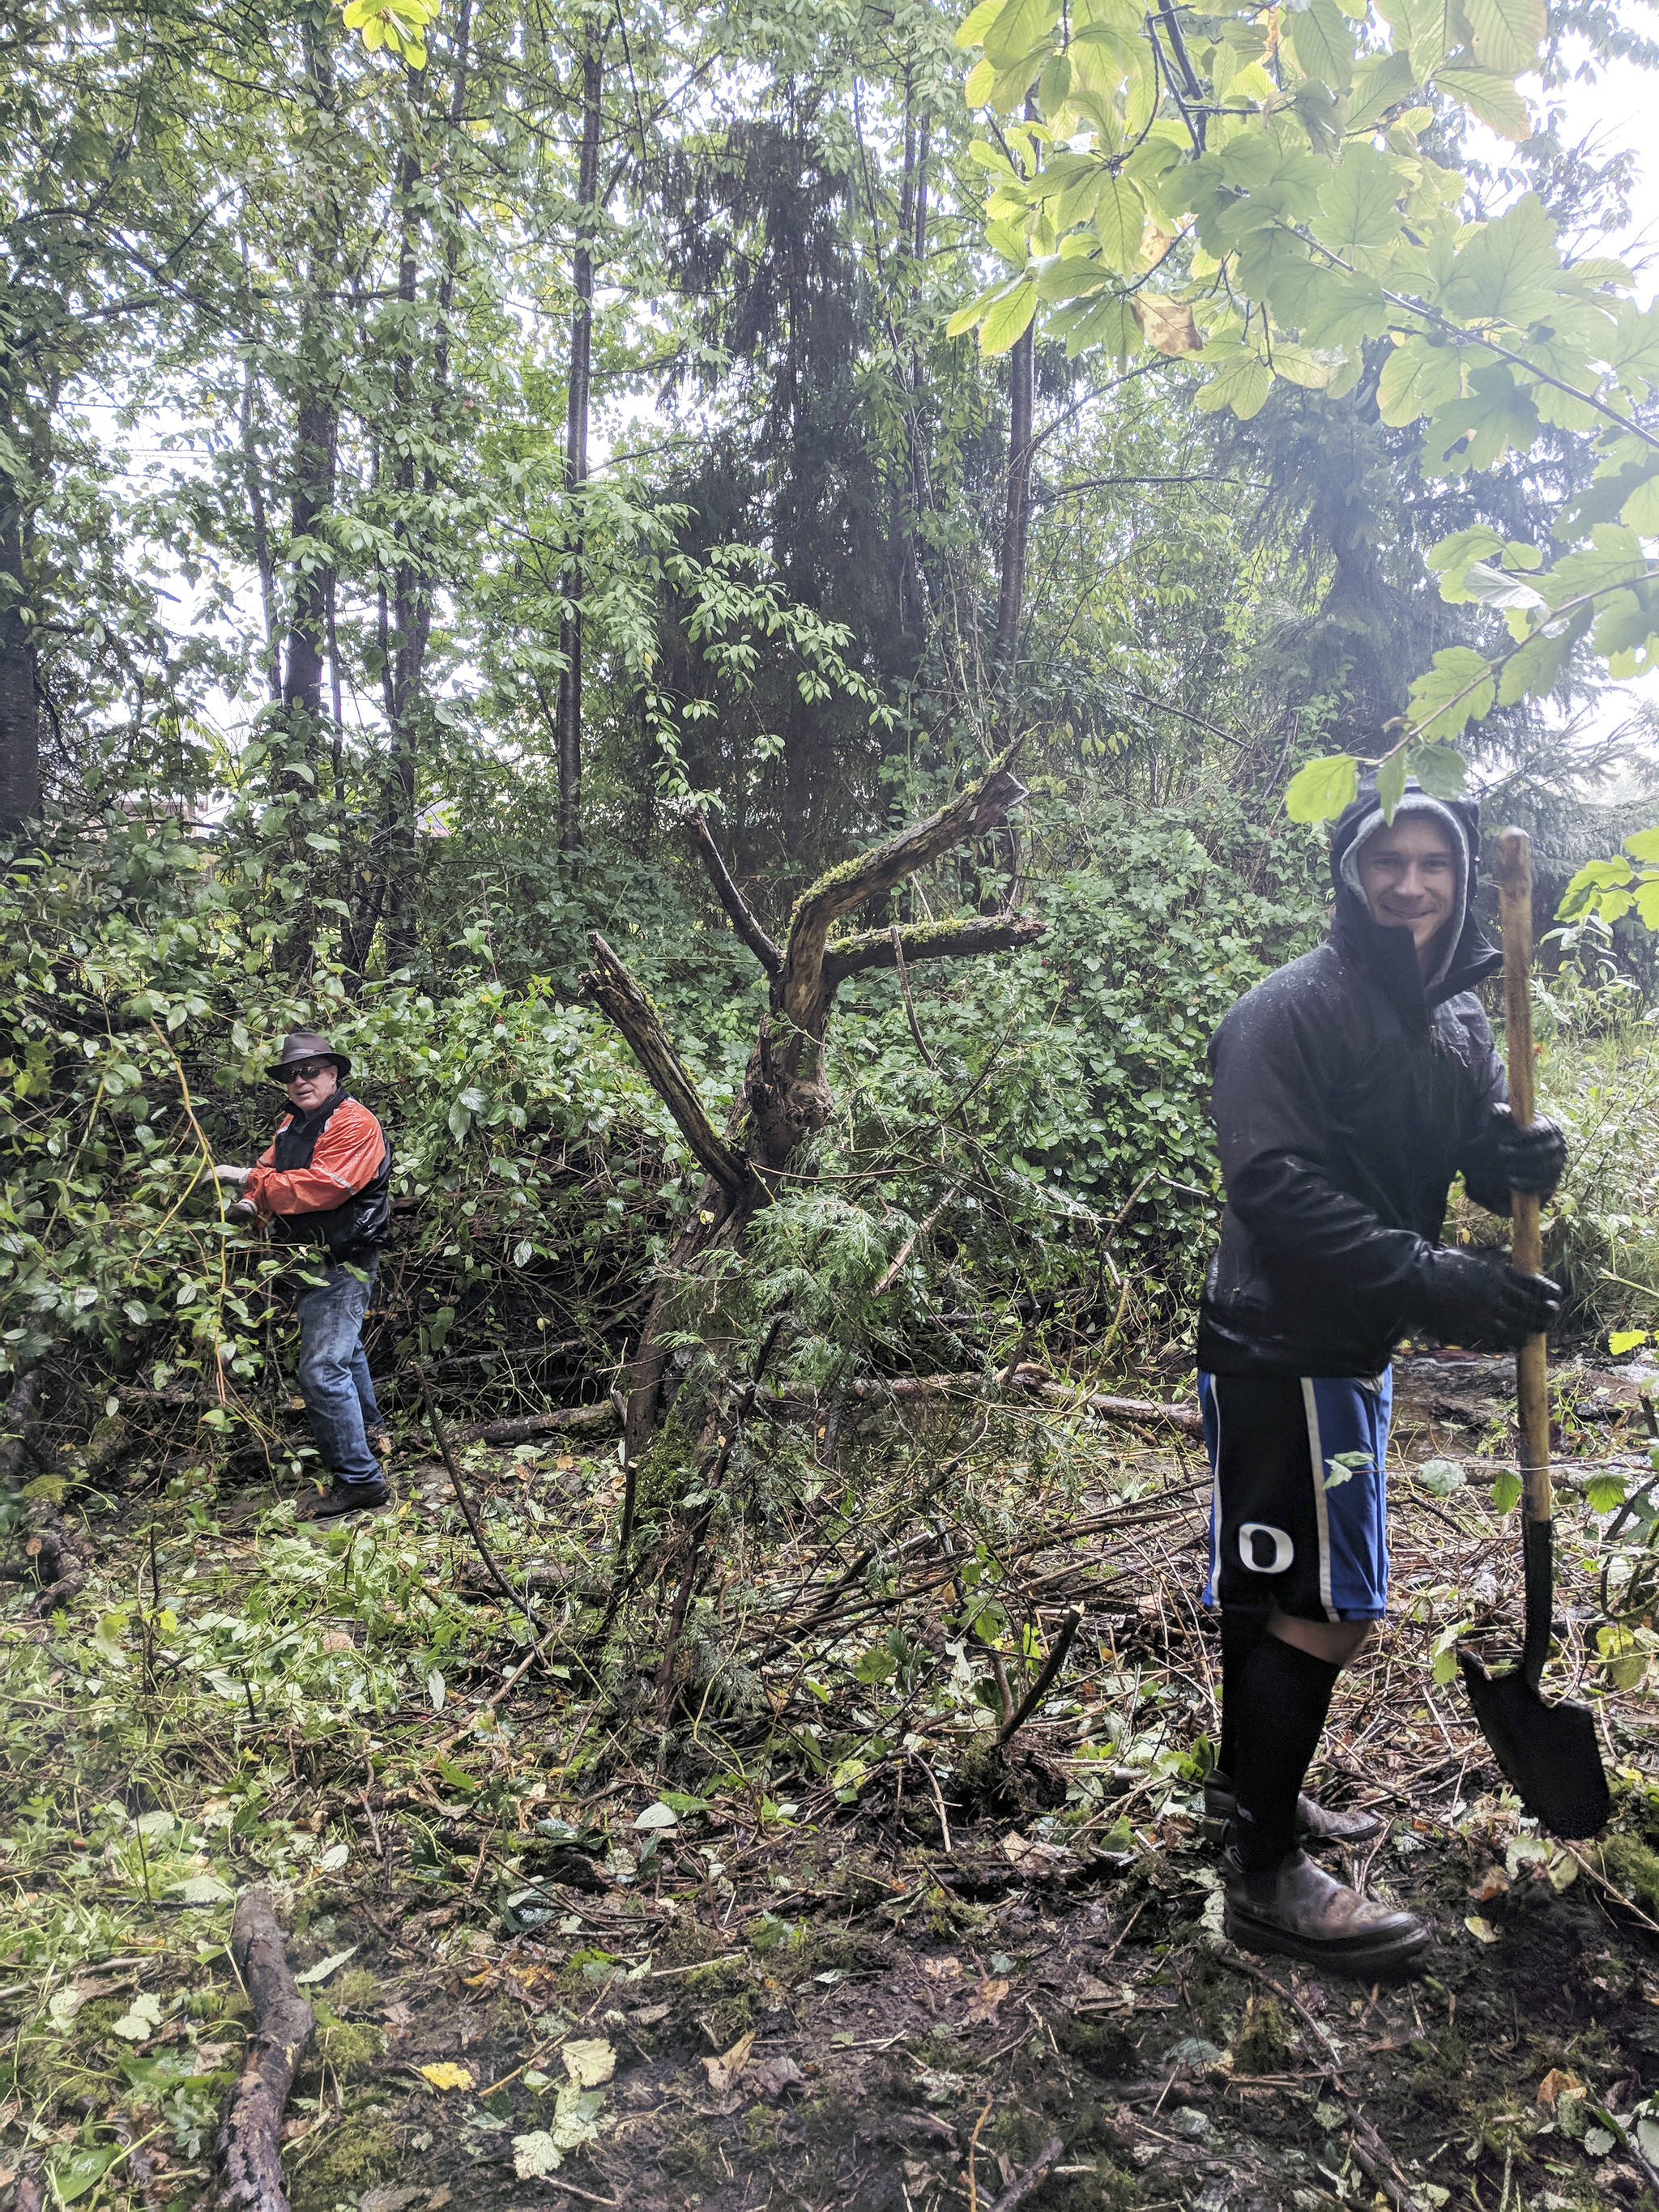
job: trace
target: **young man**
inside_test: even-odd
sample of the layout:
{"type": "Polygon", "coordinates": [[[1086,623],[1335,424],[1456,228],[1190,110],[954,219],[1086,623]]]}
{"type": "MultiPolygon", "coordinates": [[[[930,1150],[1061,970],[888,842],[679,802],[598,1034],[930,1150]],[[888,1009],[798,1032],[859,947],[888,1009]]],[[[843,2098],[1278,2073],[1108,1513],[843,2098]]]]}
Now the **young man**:
{"type": "Polygon", "coordinates": [[[1226,1932],[1244,1948],[1278,1951],[1367,1979],[1406,1968],[1430,1939],[1421,1922],[1338,1883],[1301,1848],[1376,1833],[1374,1818],[1332,1813],[1300,1794],[1338,1677],[1383,1617],[1388,1576],[1384,1479],[1392,1350],[1410,1328],[1455,1342],[1513,1346],[1556,1317],[1557,1285],[1437,1243],[1454,1174],[1482,1206],[1507,1215],[1512,1190],[1551,1194],[1565,1163],[1565,1140],[1553,1123],[1516,1128],[1489,1027],[1472,990],[1500,964],[1472,918],[1480,838],[1474,805],[1433,799],[1411,782],[1389,825],[1369,779],[1335,827],[1331,854],[1336,907],[1327,943],[1267,977],[1231,1010],[1211,1043],[1213,1103],[1228,1201],[1200,1310],[1200,1398],[1214,1476],[1208,1601],[1222,1608],[1223,1737],[1206,1809],[1230,1825],[1224,1863],[1226,1932]]]}
{"type": "Polygon", "coordinates": [[[294,1030],[269,1073],[286,1091],[289,1110],[254,1169],[220,1165],[216,1176],[242,1193],[241,1206],[273,1223],[281,1238],[312,1249],[315,1256],[296,1304],[301,1335],[298,1378],[319,1454],[332,1479],[328,1492],[300,1508],[301,1517],[330,1519],[386,1503],[392,1495],[371,1441],[380,1431],[381,1420],[362,1343],[362,1332],[390,1220],[391,1151],[377,1118],[342,1087],[350,1062],[317,1032],[294,1030]]]}

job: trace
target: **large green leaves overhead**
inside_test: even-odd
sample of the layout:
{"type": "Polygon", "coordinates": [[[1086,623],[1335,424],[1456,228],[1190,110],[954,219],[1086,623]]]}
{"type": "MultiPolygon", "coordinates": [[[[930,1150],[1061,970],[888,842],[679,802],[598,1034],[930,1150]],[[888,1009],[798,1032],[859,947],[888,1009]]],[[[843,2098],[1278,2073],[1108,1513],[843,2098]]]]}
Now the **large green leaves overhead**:
{"type": "MultiPolygon", "coordinates": [[[[1122,355],[1143,343],[1196,354],[1199,410],[1257,415],[1278,380],[1344,392],[1363,375],[1368,343],[1390,341],[1374,387],[1381,421],[1395,428],[1420,423],[1424,469],[1451,477],[1531,453],[1544,433],[1592,441],[1600,472],[1556,533],[1566,556],[1544,573],[1529,549],[1489,548],[1496,560],[1449,567],[1448,594],[1486,606],[1501,629],[1491,651],[1443,651],[1413,684],[1402,732],[1379,753],[1391,787],[1419,757],[1443,781],[1459,772],[1444,744],[1492,707],[1547,690],[1584,637],[1622,674],[1659,664],[1659,617],[1639,532],[1659,533],[1659,432],[1634,412],[1659,390],[1659,310],[1630,303],[1631,273],[1615,261],[1567,261],[1542,198],[1528,191],[1486,219],[1469,221],[1462,175],[1434,156],[1420,134],[1437,105],[1516,141],[1533,128],[1516,78],[1534,66],[1547,26],[1544,0],[1313,0],[1278,11],[1139,13],[1127,0],[1086,0],[1067,13],[1042,0],[987,0],[958,35],[984,51],[967,96],[1008,113],[1040,82],[1042,122],[1018,127],[1018,150],[988,198],[986,240],[1011,267],[1008,280],[956,319],[991,352],[1005,349],[1051,301],[1071,351],[1097,343],[1122,355]],[[1038,263],[1064,273],[1020,284],[1038,263]],[[1183,323],[1192,337],[1177,349],[1164,335],[1183,323]]],[[[1344,778],[1317,763],[1291,786],[1293,812],[1331,811],[1344,778]]]]}

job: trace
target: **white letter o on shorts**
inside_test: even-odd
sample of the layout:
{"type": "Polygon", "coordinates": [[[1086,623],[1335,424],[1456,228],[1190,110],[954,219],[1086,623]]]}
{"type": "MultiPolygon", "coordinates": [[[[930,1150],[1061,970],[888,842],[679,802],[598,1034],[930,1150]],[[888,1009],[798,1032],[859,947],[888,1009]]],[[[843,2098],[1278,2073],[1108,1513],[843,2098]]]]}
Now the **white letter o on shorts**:
{"type": "Polygon", "coordinates": [[[1242,1565],[1249,1571],[1265,1574],[1278,1574],[1285,1571],[1293,1562],[1296,1548],[1287,1532],[1269,1524],[1248,1521],[1241,1525],[1238,1533],[1238,1550],[1242,1565]],[[1272,1560],[1264,1564],[1255,1556],[1254,1539],[1258,1536],[1270,1538],[1274,1545],[1272,1560]]]}

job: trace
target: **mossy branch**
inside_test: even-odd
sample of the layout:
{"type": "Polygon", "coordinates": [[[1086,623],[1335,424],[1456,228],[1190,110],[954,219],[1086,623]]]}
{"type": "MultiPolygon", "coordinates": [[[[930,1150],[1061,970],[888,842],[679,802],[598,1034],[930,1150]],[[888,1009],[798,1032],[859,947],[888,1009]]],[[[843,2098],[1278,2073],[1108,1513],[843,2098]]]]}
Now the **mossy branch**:
{"type": "Polygon", "coordinates": [[[686,1141],[706,1171],[735,1196],[749,1181],[745,1163],[714,1128],[690,1073],[672,1045],[656,1008],[599,933],[592,932],[588,939],[595,966],[578,977],[580,988],[620,1030],[651,1085],[666,1105],[686,1141]]]}
{"type": "Polygon", "coordinates": [[[1000,762],[933,816],[825,872],[800,896],[792,915],[781,992],[782,1007],[800,1032],[821,1041],[830,995],[824,972],[830,927],[842,913],[887,890],[957,845],[996,827],[1027,793],[1012,769],[1000,762]]]}
{"type": "Polygon", "coordinates": [[[824,948],[823,973],[826,996],[854,974],[896,966],[899,951],[907,965],[930,959],[969,957],[1029,945],[1044,934],[1048,926],[1033,915],[1004,915],[993,917],[972,917],[902,928],[896,933],[891,930],[863,932],[830,940],[824,948]]]}

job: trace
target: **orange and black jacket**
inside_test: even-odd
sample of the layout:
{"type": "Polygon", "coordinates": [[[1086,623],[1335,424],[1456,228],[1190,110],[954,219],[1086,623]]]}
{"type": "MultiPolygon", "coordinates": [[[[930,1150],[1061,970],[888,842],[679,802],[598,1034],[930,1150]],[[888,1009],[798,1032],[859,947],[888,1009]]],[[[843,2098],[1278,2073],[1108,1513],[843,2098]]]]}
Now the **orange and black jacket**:
{"type": "Polygon", "coordinates": [[[392,1154],[383,1131],[374,1114],[341,1087],[309,1115],[287,1115],[250,1176],[244,1194],[264,1216],[274,1218],[280,1236],[295,1243],[323,1246],[331,1262],[365,1264],[384,1246],[389,1232],[392,1154]]]}

